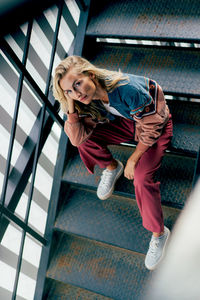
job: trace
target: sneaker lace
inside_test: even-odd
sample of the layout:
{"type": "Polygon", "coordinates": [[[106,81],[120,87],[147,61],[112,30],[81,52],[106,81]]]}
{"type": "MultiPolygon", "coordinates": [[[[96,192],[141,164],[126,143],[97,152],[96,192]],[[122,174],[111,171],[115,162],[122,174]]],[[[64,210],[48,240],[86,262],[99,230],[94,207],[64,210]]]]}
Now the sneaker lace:
{"type": "Polygon", "coordinates": [[[108,170],[104,170],[102,173],[101,180],[101,185],[103,185],[105,187],[109,186],[111,178],[112,178],[112,173],[109,171],[108,170]]]}
{"type": "Polygon", "coordinates": [[[158,241],[154,239],[150,242],[150,244],[149,251],[152,256],[156,256],[158,247],[159,245],[159,241],[158,241]]]}

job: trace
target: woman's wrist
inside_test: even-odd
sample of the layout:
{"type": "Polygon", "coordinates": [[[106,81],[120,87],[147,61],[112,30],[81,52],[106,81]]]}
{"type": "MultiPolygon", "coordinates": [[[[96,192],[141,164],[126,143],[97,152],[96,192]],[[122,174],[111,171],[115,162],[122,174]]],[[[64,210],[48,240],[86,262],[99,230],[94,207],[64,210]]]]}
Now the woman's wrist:
{"type": "Polygon", "coordinates": [[[134,152],[129,158],[129,159],[132,163],[137,164],[137,163],[140,159],[142,156],[144,152],[139,150],[138,148],[137,150],[137,146],[134,152]]]}
{"type": "Polygon", "coordinates": [[[69,109],[67,113],[70,114],[74,114],[75,113],[75,109],[69,109]]]}
{"type": "Polygon", "coordinates": [[[68,100],[68,113],[71,114],[75,112],[75,108],[74,101],[72,100],[68,100]]]}

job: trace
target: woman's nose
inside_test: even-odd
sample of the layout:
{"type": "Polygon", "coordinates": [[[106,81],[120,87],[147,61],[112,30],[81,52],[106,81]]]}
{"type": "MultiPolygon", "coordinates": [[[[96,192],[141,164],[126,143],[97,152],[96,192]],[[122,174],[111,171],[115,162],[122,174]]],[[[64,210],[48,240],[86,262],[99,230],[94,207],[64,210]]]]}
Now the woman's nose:
{"type": "Polygon", "coordinates": [[[77,99],[82,95],[80,91],[76,90],[74,90],[74,95],[77,99]]]}

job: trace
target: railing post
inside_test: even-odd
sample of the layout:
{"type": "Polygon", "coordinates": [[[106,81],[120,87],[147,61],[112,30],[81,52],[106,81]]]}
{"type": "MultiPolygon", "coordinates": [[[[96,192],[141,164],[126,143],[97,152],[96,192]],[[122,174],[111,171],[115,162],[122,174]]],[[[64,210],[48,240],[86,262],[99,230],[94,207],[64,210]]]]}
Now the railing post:
{"type": "Polygon", "coordinates": [[[82,54],[83,47],[84,43],[85,35],[88,19],[90,4],[90,0],[85,1],[87,6],[87,10],[82,10],[80,16],[79,22],[76,35],[74,48],[73,50],[73,54],[81,56],[82,54]]]}
{"type": "Polygon", "coordinates": [[[78,6],[81,11],[85,11],[87,9],[87,5],[86,1],[82,0],[75,0],[78,6]]]}
{"type": "Polygon", "coordinates": [[[197,155],[195,169],[194,174],[193,183],[192,185],[194,189],[194,185],[195,186],[197,182],[200,177],[200,148],[199,146],[199,150],[197,155]]]}

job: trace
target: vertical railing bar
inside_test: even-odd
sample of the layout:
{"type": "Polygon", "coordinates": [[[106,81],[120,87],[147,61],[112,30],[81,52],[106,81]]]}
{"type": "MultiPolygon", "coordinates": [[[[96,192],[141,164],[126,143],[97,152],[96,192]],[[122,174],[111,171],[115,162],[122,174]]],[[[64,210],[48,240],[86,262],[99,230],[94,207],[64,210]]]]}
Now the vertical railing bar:
{"type": "Polygon", "coordinates": [[[55,57],[57,43],[58,41],[58,36],[60,25],[62,14],[63,7],[64,3],[64,1],[60,0],[62,1],[59,1],[58,9],[58,13],[56,25],[55,29],[53,42],[52,47],[50,62],[48,74],[47,78],[47,82],[46,87],[45,94],[48,98],[49,88],[51,80],[53,65],[55,57]]]}
{"type": "MultiPolygon", "coordinates": [[[[28,223],[29,215],[30,211],[31,203],[34,187],[35,177],[37,168],[37,164],[39,155],[39,151],[41,142],[42,131],[45,115],[46,109],[46,105],[44,104],[42,108],[40,123],[39,129],[38,132],[38,136],[36,148],[34,156],[34,160],[33,164],[32,175],[29,193],[27,206],[26,213],[25,217],[24,222],[27,226],[28,223]]],[[[13,292],[12,299],[13,300],[17,299],[16,298],[16,295],[19,278],[20,269],[21,269],[22,260],[24,244],[25,243],[26,231],[24,230],[22,234],[21,244],[20,245],[20,249],[19,253],[15,279],[13,292]]]]}
{"type": "Polygon", "coordinates": [[[82,10],[80,15],[79,22],[76,35],[76,41],[74,47],[74,55],[82,55],[83,48],[85,37],[85,35],[87,24],[89,14],[90,4],[91,1],[90,0],[86,0],[85,2],[87,6],[87,10],[82,10]]]}
{"type": "MultiPolygon", "coordinates": [[[[19,253],[15,279],[12,297],[13,300],[16,299],[16,295],[19,277],[20,270],[22,261],[22,259],[24,244],[25,240],[26,232],[27,231],[23,230],[19,253]]],[[[32,195],[33,191],[33,186],[34,176],[32,176],[32,180],[30,189],[29,194],[27,207],[26,214],[24,222],[27,226],[31,202],[32,195]]],[[[28,25],[28,28],[26,42],[25,46],[24,51],[27,51],[27,55],[28,57],[28,53],[27,49],[29,48],[30,43],[30,39],[32,28],[33,21],[31,20],[28,25]],[[28,35],[29,32],[29,37],[28,35]]],[[[37,151],[35,152],[33,168],[34,170],[35,173],[36,171],[37,160],[39,148],[40,135],[41,131],[39,131],[39,136],[36,148],[37,151]]],[[[41,119],[40,126],[42,129],[44,118],[44,113],[41,114],[41,119]]],[[[23,77],[21,78],[24,78],[24,74],[22,73],[19,75],[23,77]]],[[[45,104],[43,107],[43,111],[45,112],[44,108],[45,104]]],[[[22,86],[21,89],[22,91],[22,86]]],[[[21,93],[20,96],[21,98],[21,93]]]]}
{"type": "MultiPolygon", "coordinates": [[[[38,160],[39,156],[39,152],[41,141],[42,132],[43,126],[46,110],[46,105],[44,102],[43,106],[41,116],[40,124],[38,134],[38,139],[34,157],[34,161],[33,165],[31,183],[29,193],[28,201],[27,205],[26,214],[24,222],[27,226],[28,222],[29,216],[34,186],[35,179],[38,160]]],[[[61,17],[62,15],[63,2],[59,1],[59,7],[57,20],[54,37],[51,55],[47,81],[45,92],[45,95],[48,97],[50,81],[51,81],[51,76],[53,65],[56,50],[57,40],[60,24],[61,17]]],[[[18,260],[16,274],[13,291],[12,300],[15,300],[16,298],[18,284],[20,271],[22,262],[23,252],[25,241],[26,233],[25,229],[22,234],[22,236],[18,260]]]]}
{"type": "MultiPolygon", "coordinates": [[[[10,138],[8,153],[6,166],[4,179],[1,197],[1,202],[2,206],[4,206],[8,180],[9,173],[12,154],[17,124],[18,113],[19,111],[19,107],[22,91],[24,76],[24,74],[21,70],[20,75],[18,87],[15,107],[13,119],[11,131],[10,138]]],[[[31,34],[33,21],[31,20],[28,24],[27,34],[25,42],[24,52],[22,60],[22,63],[25,67],[27,60],[28,55],[30,40],[31,34]]],[[[0,220],[1,222],[2,214],[2,210],[1,208],[0,215],[0,220]]]]}
{"type": "Polygon", "coordinates": [[[87,5],[84,0],[75,0],[80,10],[86,11],[85,10],[87,9],[87,5]]]}

